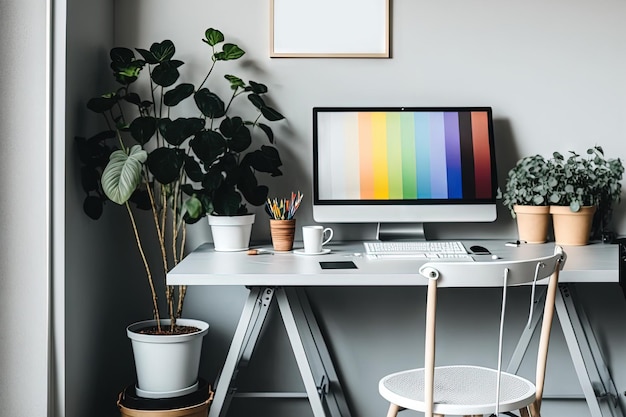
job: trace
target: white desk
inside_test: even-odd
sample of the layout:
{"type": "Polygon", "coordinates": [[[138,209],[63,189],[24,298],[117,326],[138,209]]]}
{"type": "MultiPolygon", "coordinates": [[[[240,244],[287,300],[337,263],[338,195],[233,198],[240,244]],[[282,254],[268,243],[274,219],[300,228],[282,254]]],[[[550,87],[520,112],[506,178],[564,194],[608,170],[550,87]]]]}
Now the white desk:
{"type": "MultiPolygon", "coordinates": [[[[218,380],[214,399],[208,417],[225,417],[230,401],[234,396],[308,397],[315,417],[350,417],[350,412],[328,351],[302,288],[313,286],[421,286],[427,283],[416,273],[421,261],[415,260],[370,260],[362,256],[363,246],[361,242],[329,245],[333,252],[322,256],[306,256],[287,253],[248,255],[244,252],[215,252],[210,244],[204,244],[190,254],[167,275],[168,285],[243,285],[251,288],[223,368],[218,380]],[[269,307],[273,300],[277,302],[307,393],[236,393],[236,371],[246,364],[254,348],[269,307]],[[319,261],[353,261],[358,269],[321,270],[319,261]]],[[[583,392],[593,417],[610,416],[623,416],[618,399],[618,395],[584,311],[575,304],[575,283],[608,282],[617,284],[619,280],[618,245],[593,244],[581,247],[565,247],[568,259],[560,278],[560,290],[557,296],[556,310],[583,392]]],[[[552,254],[554,244],[507,247],[504,241],[477,241],[463,241],[467,249],[475,243],[484,246],[504,260],[552,254]]],[[[519,366],[534,328],[523,335],[508,367],[508,371],[515,371],[519,366]]],[[[463,287],[480,287],[482,283],[469,281],[454,286],[463,287]]],[[[476,261],[492,261],[489,255],[477,255],[476,261]]]]}

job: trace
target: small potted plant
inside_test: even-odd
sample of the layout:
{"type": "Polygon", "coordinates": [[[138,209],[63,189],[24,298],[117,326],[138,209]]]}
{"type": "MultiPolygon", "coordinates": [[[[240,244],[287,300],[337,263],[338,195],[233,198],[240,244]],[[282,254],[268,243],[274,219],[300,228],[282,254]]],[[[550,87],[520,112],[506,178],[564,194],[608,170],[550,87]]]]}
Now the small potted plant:
{"type": "Polygon", "coordinates": [[[231,92],[225,102],[206,84],[217,63],[239,59],[245,52],[236,45],[225,42],[222,32],[209,28],[202,40],[210,49],[206,78],[198,85],[179,82],[182,61],[174,58],[175,46],[170,40],[152,44],[149,49],[113,48],[110,52],[112,74],[119,85],[114,90],[88,101],[87,108],[103,116],[107,128],[89,138],[76,138],[81,165],[82,182],[86,195],[83,206],[87,215],[94,219],[99,219],[105,205],[112,202],[124,207],[129,216],[131,228],[151,291],[154,319],[129,326],[127,332],[132,340],[138,379],[138,393],[146,397],[166,397],[182,395],[194,389],[199,365],[201,341],[208,328],[206,322],[181,320],[186,287],[165,286],[165,297],[158,297],[155,282],[157,278],[164,282],[167,272],[185,256],[186,225],[198,221],[208,213],[227,215],[244,213],[246,209],[241,196],[254,205],[264,205],[268,188],[257,183],[256,174],[262,172],[280,176],[281,162],[271,127],[261,123],[262,118],[273,122],[284,118],[261,98],[268,92],[265,85],[230,75],[224,76],[231,92]],[[172,346],[190,335],[195,335],[194,345],[186,350],[193,355],[192,366],[179,363],[183,354],[173,353],[172,346]],[[257,116],[251,121],[233,114],[235,98],[246,95],[250,110],[256,109],[257,116]],[[136,221],[137,210],[147,210],[152,220],[151,230],[141,230],[136,221]],[[166,358],[157,353],[147,359],[143,355],[156,339],[165,344],[166,358]],[[151,265],[147,241],[157,238],[160,263],[151,265]],[[156,376],[157,371],[178,371],[190,369],[192,376],[171,375],[156,376]],[[252,128],[262,131],[266,143],[253,142],[252,128]]]}
{"type": "Polygon", "coordinates": [[[520,159],[508,173],[505,191],[503,195],[503,204],[510,210],[512,217],[516,217],[519,239],[528,243],[543,243],[547,240],[550,216],[548,203],[549,181],[548,172],[549,168],[548,163],[542,155],[533,155],[520,159]]]}
{"type": "Polygon", "coordinates": [[[584,245],[588,243],[595,213],[600,213],[598,209],[602,205],[604,213],[599,215],[603,218],[608,215],[608,209],[620,198],[621,190],[620,182],[623,172],[623,167],[620,159],[606,159],[601,146],[596,146],[587,150],[587,156],[583,156],[571,151],[567,158],[558,152],[553,152],[553,157],[550,161],[550,175],[549,182],[551,186],[549,200],[551,206],[550,211],[552,215],[556,242],[563,245],[584,245]]]}

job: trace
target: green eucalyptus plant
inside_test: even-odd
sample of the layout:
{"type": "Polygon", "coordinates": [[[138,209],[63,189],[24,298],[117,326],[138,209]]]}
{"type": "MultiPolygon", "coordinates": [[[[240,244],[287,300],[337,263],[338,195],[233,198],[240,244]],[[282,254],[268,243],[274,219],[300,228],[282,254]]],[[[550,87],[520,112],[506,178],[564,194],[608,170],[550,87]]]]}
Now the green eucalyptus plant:
{"type": "Polygon", "coordinates": [[[514,209],[514,205],[539,206],[544,206],[548,205],[548,195],[550,188],[548,184],[548,174],[549,168],[548,163],[542,155],[533,155],[520,159],[508,173],[506,184],[505,191],[502,195],[503,203],[510,211],[513,218],[516,217],[514,209]]]}
{"type": "MultiPolygon", "coordinates": [[[[234,75],[225,75],[231,93],[224,101],[207,83],[216,63],[240,59],[246,53],[237,45],[224,42],[224,36],[219,30],[208,28],[202,41],[209,47],[210,56],[205,77],[199,85],[179,81],[179,68],[185,63],[174,58],[175,46],[170,40],[152,44],[149,49],[114,47],[110,52],[110,67],[119,86],[113,91],[89,100],[86,107],[104,117],[106,129],[88,138],[76,137],[81,165],[82,185],[87,195],[82,208],[90,218],[99,219],[108,200],[126,208],[151,289],[154,319],[160,324],[160,314],[151,266],[146,255],[144,240],[157,236],[161,260],[159,269],[164,281],[167,272],[184,257],[186,224],[197,222],[208,213],[224,215],[243,214],[247,212],[246,202],[256,206],[265,204],[269,187],[257,183],[256,174],[261,172],[280,177],[281,158],[274,144],[273,130],[264,122],[281,120],[284,116],[266,103],[267,86],[253,81],[246,82],[234,75]],[[135,220],[136,209],[150,210],[155,230],[140,231],[135,220]],[[235,113],[236,109],[244,114],[255,114],[252,120],[235,113]],[[236,107],[240,103],[248,109],[236,107]]],[[[186,288],[165,285],[166,312],[173,324],[181,316],[186,288]]]]}
{"type": "Polygon", "coordinates": [[[579,211],[581,207],[619,202],[621,197],[621,181],[624,169],[620,159],[609,159],[605,158],[603,150],[599,145],[587,150],[587,156],[582,156],[571,150],[567,159],[558,152],[554,152],[550,164],[549,176],[550,192],[549,202],[554,205],[569,206],[573,212],[579,211]]]}
{"type": "Polygon", "coordinates": [[[594,216],[592,228],[592,238],[600,238],[603,233],[607,231],[612,219],[613,206],[621,201],[621,182],[624,171],[624,166],[619,158],[606,158],[602,147],[596,146],[586,151],[586,157],[570,151],[567,159],[558,152],[554,152],[553,157],[550,161],[550,176],[549,180],[551,187],[549,204],[567,206],[574,212],[579,211],[582,206],[596,206],[597,210],[594,216]]]}

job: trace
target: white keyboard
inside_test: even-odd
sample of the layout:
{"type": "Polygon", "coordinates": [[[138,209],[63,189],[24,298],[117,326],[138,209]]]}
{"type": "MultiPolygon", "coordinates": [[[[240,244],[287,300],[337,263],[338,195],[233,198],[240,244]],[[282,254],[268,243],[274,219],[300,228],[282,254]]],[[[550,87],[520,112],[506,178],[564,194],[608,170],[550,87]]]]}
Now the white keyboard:
{"type": "Polygon", "coordinates": [[[473,261],[473,258],[469,255],[461,242],[457,241],[372,241],[370,242],[364,242],[366,256],[371,259],[416,259],[450,261],[473,261]]]}

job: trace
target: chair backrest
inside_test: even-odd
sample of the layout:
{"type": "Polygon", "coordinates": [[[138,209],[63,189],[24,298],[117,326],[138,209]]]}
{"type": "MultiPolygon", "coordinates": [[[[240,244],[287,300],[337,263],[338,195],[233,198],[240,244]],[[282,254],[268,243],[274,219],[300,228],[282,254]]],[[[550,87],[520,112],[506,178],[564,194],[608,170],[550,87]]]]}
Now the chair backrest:
{"type": "MultiPolygon", "coordinates": [[[[549,278],[545,300],[542,325],[538,351],[535,384],[537,389],[536,396],[536,405],[540,406],[542,397],[549,341],[559,274],[565,263],[566,255],[561,247],[556,245],[554,255],[522,260],[482,262],[437,262],[424,264],[419,270],[420,274],[429,279],[427,301],[425,345],[425,403],[432,407],[434,391],[435,337],[437,288],[447,286],[467,286],[502,287],[503,291],[498,354],[498,376],[501,370],[502,354],[502,337],[506,304],[506,291],[508,286],[528,284],[532,284],[532,291],[529,316],[532,314],[534,291],[536,282],[544,279],[549,278]]],[[[432,415],[432,408],[426,413],[426,415],[432,415]]]]}

